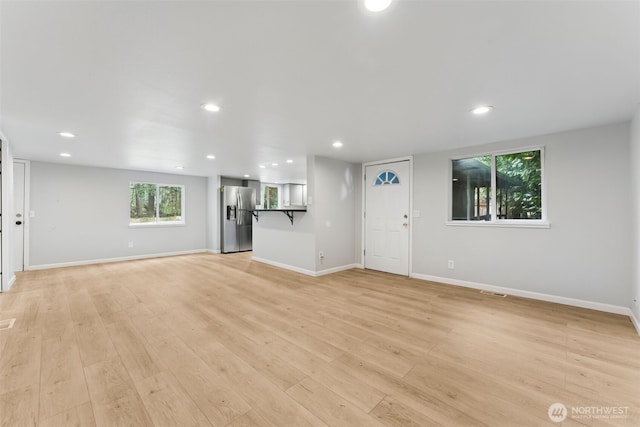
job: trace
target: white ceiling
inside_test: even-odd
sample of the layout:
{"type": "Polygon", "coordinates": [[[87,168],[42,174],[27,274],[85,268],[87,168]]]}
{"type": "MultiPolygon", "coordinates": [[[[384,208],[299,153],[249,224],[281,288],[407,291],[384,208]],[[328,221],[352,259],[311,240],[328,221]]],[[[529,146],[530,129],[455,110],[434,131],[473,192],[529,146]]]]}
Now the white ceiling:
{"type": "Polygon", "coordinates": [[[267,181],[305,180],[305,156],[323,155],[355,162],[369,161],[628,120],[640,102],[640,1],[397,1],[385,13],[367,13],[357,1],[93,1],[1,1],[0,6],[0,129],[12,144],[16,158],[207,176],[220,174],[238,176],[247,173],[267,181]],[[496,106],[488,116],[473,116],[468,111],[479,103],[496,106]],[[215,102],[223,109],[214,115],[200,110],[202,102],[215,102]],[[66,129],[79,135],[73,141],[59,137],[56,133],[66,129]],[[340,151],[330,147],[335,138],[346,144],[340,151]],[[72,158],[60,159],[59,152],[71,152],[72,158]],[[215,154],[216,160],[204,159],[207,154],[215,154]],[[174,166],[185,165],[181,173],[174,166]]]}

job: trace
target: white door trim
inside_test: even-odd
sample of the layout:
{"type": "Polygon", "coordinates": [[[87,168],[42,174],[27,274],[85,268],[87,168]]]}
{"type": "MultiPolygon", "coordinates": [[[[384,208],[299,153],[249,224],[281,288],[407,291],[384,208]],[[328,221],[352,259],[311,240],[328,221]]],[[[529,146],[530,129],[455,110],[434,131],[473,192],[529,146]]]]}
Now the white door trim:
{"type": "Polygon", "coordinates": [[[409,213],[408,266],[408,277],[412,276],[413,243],[412,245],[413,213],[413,156],[407,156],[405,157],[401,157],[376,161],[363,163],[361,169],[361,181],[362,185],[361,210],[360,216],[361,220],[361,252],[360,254],[361,260],[360,264],[366,268],[364,251],[366,242],[366,234],[364,213],[366,205],[366,180],[365,175],[367,166],[379,165],[389,163],[393,163],[403,161],[409,161],[409,171],[410,175],[409,180],[409,213]]]}
{"type": "Polygon", "coordinates": [[[30,265],[29,256],[30,251],[29,249],[30,223],[31,219],[30,214],[30,161],[22,159],[14,159],[14,163],[23,163],[25,168],[24,187],[24,217],[23,223],[24,229],[23,233],[24,237],[23,250],[24,250],[23,259],[23,270],[26,271],[30,265]]]}

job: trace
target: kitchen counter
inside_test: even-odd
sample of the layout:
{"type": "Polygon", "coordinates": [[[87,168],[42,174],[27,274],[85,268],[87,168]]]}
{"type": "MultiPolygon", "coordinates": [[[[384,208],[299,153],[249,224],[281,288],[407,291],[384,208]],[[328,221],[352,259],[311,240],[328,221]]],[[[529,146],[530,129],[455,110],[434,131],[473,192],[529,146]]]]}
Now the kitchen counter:
{"type": "Polygon", "coordinates": [[[256,219],[256,221],[259,221],[259,212],[282,212],[290,219],[292,226],[294,222],[294,212],[306,212],[308,208],[304,207],[290,207],[292,208],[270,209],[258,209],[248,210],[256,219]]]}

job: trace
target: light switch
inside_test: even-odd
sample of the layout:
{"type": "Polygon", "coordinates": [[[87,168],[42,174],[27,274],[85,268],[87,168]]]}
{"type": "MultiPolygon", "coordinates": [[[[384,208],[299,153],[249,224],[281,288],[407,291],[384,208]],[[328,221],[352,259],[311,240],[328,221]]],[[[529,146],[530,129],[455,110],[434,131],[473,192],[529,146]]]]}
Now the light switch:
{"type": "Polygon", "coordinates": [[[414,218],[418,218],[421,217],[421,211],[419,210],[413,210],[413,216],[414,218]]]}
{"type": "Polygon", "coordinates": [[[36,215],[34,210],[30,210],[29,212],[29,216],[30,218],[34,218],[36,215]]]}

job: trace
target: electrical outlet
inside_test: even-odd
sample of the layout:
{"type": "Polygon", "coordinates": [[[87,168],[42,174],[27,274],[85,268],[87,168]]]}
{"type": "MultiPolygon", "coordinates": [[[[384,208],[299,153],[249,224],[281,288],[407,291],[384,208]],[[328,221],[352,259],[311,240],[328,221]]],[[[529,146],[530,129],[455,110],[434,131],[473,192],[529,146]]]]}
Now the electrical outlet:
{"type": "Polygon", "coordinates": [[[319,259],[323,260],[324,258],[324,253],[323,251],[319,251],[319,259]]]}
{"type": "Polygon", "coordinates": [[[447,265],[448,269],[454,269],[455,267],[454,260],[448,260],[448,261],[447,265]]]}
{"type": "Polygon", "coordinates": [[[633,300],[634,304],[637,305],[638,305],[639,298],[637,297],[639,296],[635,296],[633,300]]]}
{"type": "Polygon", "coordinates": [[[133,241],[129,241],[128,243],[128,247],[131,248],[135,247],[134,246],[134,245],[133,241]]]}

